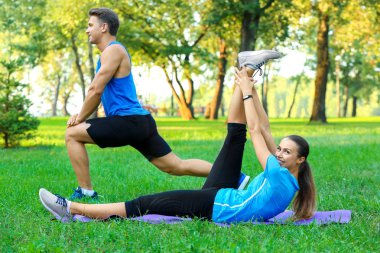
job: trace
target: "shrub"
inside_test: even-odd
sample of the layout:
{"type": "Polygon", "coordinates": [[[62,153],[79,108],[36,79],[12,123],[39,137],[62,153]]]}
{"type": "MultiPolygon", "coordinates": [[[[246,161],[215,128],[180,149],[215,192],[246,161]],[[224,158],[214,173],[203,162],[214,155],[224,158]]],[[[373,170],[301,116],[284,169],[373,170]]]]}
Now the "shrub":
{"type": "Polygon", "coordinates": [[[27,139],[33,137],[33,130],[37,130],[39,123],[38,119],[32,116],[28,111],[32,103],[25,96],[22,91],[28,86],[20,82],[11,76],[17,68],[22,64],[18,61],[11,61],[9,62],[0,62],[2,69],[0,69],[0,136],[4,142],[4,147],[7,148],[16,145],[22,139],[27,139]]]}

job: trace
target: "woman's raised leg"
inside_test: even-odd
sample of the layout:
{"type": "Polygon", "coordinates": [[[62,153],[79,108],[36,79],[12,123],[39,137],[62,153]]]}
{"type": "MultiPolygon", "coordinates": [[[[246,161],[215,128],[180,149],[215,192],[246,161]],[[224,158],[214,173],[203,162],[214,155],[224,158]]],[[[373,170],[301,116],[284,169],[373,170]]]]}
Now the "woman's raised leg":
{"type": "Polygon", "coordinates": [[[229,109],[227,130],[228,130],[223,146],[218,155],[215,161],[204,185],[202,189],[215,187],[220,188],[237,188],[241,170],[244,147],[246,140],[246,124],[244,106],[242,99],[241,92],[238,86],[235,86],[229,109]]]}

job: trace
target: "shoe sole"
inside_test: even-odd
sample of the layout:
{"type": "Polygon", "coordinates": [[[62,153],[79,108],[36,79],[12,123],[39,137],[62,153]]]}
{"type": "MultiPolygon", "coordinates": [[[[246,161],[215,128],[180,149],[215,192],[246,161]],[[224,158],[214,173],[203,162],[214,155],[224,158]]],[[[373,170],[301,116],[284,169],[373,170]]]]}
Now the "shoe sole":
{"type": "Polygon", "coordinates": [[[243,190],[246,186],[248,183],[250,179],[250,176],[246,176],[239,186],[238,189],[239,190],[243,190]]]}
{"type": "Polygon", "coordinates": [[[72,220],[68,217],[62,217],[53,210],[48,207],[45,203],[41,196],[42,192],[45,191],[49,192],[50,194],[50,192],[43,188],[42,187],[39,191],[39,196],[40,200],[43,205],[56,219],[61,221],[62,222],[69,222],[72,220]]]}
{"type": "Polygon", "coordinates": [[[239,57],[245,57],[256,56],[262,54],[269,54],[276,55],[277,58],[272,58],[275,59],[282,57],[280,56],[282,55],[278,52],[273,50],[261,50],[257,51],[244,51],[239,53],[238,56],[239,57]]]}

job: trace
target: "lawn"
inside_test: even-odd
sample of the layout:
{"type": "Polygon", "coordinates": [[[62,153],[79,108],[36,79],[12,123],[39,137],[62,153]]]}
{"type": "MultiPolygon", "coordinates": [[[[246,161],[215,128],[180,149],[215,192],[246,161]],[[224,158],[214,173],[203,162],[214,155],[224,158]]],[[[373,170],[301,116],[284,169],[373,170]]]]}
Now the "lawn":
{"type": "MultiPolygon", "coordinates": [[[[65,118],[42,119],[36,138],[23,142],[21,147],[5,150],[0,148],[0,192],[1,196],[0,209],[0,252],[139,252],[380,252],[380,190],[379,163],[380,137],[380,117],[351,119],[329,119],[329,125],[308,125],[306,119],[271,119],[272,132],[278,142],[281,137],[294,133],[304,136],[309,141],[311,148],[309,159],[312,166],[318,191],[318,210],[352,209],[352,221],[344,226],[336,224],[324,226],[313,225],[307,226],[277,225],[269,226],[245,224],[236,224],[229,227],[219,227],[212,223],[197,220],[174,225],[153,225],[130,221],[95,222],[90,224],[76,223],[64,224],[51,220],[51,216],[42,206],[38,197],[38,190],[42,187],[67,197],[77,185],[74,173],[69,162],[64,144],[65,118]]],[[[204,179],[191,177],[176,177],[165,174],[156,169],[141,155],[130,147],[111,149],[101,149],[91,145],[88,149],[91,163],[92,180],[95,188],[100,193],[102,202],[124,201],[140,195],[175,189],[195,189],[201,187],[204,179]]],[[[188,122],[177,119],[158,118],[157,123],[161,134],[168,142],[174,151],[183,158],[201,158],[212,162],[221,147],[225,134],[225,119],[213,122],[202,120],[188,122]]],[[[252,176],[259,174],[260,169],[250,141],[247,141],[243,164],[243,171],[252,176]]]]}

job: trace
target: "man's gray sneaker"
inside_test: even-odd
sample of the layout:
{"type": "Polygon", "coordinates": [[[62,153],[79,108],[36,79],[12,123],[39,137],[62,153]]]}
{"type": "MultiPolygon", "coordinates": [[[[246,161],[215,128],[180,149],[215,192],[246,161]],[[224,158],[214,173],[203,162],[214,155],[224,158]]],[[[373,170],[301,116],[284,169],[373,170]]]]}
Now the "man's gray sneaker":
{"type": "Polygon", "coordinates": [[[88,196],[84,194],[83,195],[82,189],[79,185],[74,191],[74,192],[70,197],[69,199],[71,200],[75,200],[84,198],[88,197],[95,201],[98,201],[98,193],[95,191],[92,196],[88,196]]]}
{"type": "Polygon", "coordinates": [[[39,189],[39,194],[40,200],[45,208],[51,213],[59,220],[63,222],[71,222],[73,216],[68,212],[67,207],[67,200],[59,195],[55,195],[43,188],[39,189]]]}

